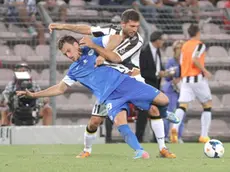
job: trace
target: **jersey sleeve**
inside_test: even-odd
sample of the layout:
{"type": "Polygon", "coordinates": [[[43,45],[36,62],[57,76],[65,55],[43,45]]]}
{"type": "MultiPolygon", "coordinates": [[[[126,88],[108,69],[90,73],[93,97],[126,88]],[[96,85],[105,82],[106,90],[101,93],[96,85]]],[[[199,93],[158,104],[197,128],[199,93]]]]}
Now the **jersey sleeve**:
{"type": "Polygon", "coordinates": [[[96,44],[104,48],[106,47],[109,41],[110,35],[105,35],[107,36],[97,37],[92,38],[92,41],[96,44]]]}
{"type": "Polygon", "coordinates": [[[122,61],[123,61],[128,58],[132,56],[134,54],[140,50],[143,44],[143,42],[137,38],[135,39],[137,40],[129,41],[125,41],[118,46],[114,51],[115,53],[119,55],[122,61]]]}
{"type": "Polygon", "coordinates": [[[193,52],[192,57],[193,58],[200,58],[201,55],[206,51],[206,47],[205,44],[201,43],[197,45],[193,52]]]}
{"type": "Polygon", "coordinates": [[[68,76],[68,73],[62,80],[63,82],[69,86],[72,86],[76,81],[70,78],[72,77],[68,76]]]}
{"type": "Polygon", "coordinates": [[[117,26],[109,25],[105,25],[107,26],[91,26],[91,34],[95,37],[99,37],[107,35],[112,35],[116,34],[119,30],[118,28],[117,30],[117,26]]]}

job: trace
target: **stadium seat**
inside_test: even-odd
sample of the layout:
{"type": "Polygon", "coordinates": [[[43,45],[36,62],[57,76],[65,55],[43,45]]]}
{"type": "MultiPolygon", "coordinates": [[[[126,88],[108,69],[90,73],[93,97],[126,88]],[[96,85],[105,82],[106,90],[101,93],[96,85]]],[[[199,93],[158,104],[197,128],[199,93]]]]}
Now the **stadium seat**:
{"type": "Polygon", "coordinates": [[[7,39],[16,39],[17,37],[16,33],[12,32],[0,32],[0,38],[7,39]]]}
{"type": "Polygon", "coordinates": [[[67,97],[63,95],[58,95],[60,96],[56,96],[56,99],[57,109],[64,109],[62,108],[66,106],[67,104],[68,106],[68,101],[67,97]]]}
{"type": "Polygon", "coordinates": [[[57,83],[61,81],[63,79],[64,75],[65,74],[61,74],[58,70],[56,73],[56,81],[57,83]]]}
{"type": "Polygon", "coordinates": [[[34,81],[36,81],[40,79],[40,76],[37,71],[32,69],[31,71],[31,75],[34,81]]]}
{"type": "Polygon", "coordinates": [[[196,119],[190,119],[185,126],[185,132],[186,130],[188,131],[184,133],[187,135],[199,135],[200,133],[201,124],[200,120],[196,119]]]}
{"type": "Polygon", "coordinates": [[[217,70],[215,74],[215,81],[222,81],[226,82],[229,81],[230,75],[230,71],[226,70],[217,70]]]}
{"type": "Polygon", "coordinates": [[[223,136],[227,136],[225,135],[229,136],[230,135],[230,131],[228,126],[226,122],[222,120],[214,119],[213,118],[210,129],[209,134],[212,137],[223,136]]]}
{"type": "Polygon", "coordinates": [[[42,56],[38,56],[34,55],[36,56],[27,56],[23,59],[28,62],[32,62],[37,63],[35,62],[40,62],[44,63],[44,57],[42,56]]]}
{"type": "Polygon", "coordinates": [[[87,125],[89,121],[89,119],[87,118],[81,118],[79,119],[78,119],[75,125],[87,125]]]}
{"type": "Polygon", "coordinates": [[[201,105],[199,101],[197,100],[192,101],[189,105],[189,110],[202,112],[202,110],[203,110],[201,105]]]}
{"type": "Polygon", "coordinates": [[[84,7],[85,6],[85,2],[81,0],[70,0],[69,2],[69,6],[73,6],[80,7],[80,6],[84,7]]]}
{"type": "Polygon", "coordinates": [[[205,1],[201,0],[202,1],[198,1],[199,8],[203,8],[203,10],[206,10],[214,8],[213,4],[209,1],[205,1]]]}
{"type": "Polygon", "coordinates": [[[216,95],[212,95],[212,102],[213,110],[216,111],[221,111],[222,109],[222,104],[220,100],[216,95]]]}
{"type": "Polygon", "coordinates": [[[10,62],[14,63],[14,64],[22,61],[21,57],[19,56],[13,56],[15,55],[7,56],[1,56],[0,54],[0,60],[7,63],[10,62]]]}
{"type": "Polygon", "coordinates": [[[13,71],[9,69],[1,69],[0,67],[0,74],[1,72],[0,79],[0,85],[5,87],[7,83],[13,79],[13,71]]]}
{"type": "Polygon", "coordinates": [[[227,109],[225,108],[230,109],[230,94],[224,94],[222,98],[222,103],[224,108],[227,109]]]}
{"type": "Polygon", "coordinates": [[[41,73],[39,79],[38,81],[37,79],[38,84],[44,87],[49,85],[49,75],[50,77],[49,73],[49,69],[44,69],[41,73]]]}
{"type": "Polygon", "coordinates": [[[225,50],[226,49],[220,46],[212,46],[210,47],[209,48],[207,52],[208,56],[211,57],[228,58],[229,57],[227,51],[225,50]]]}
{"type": "Polygon", "coordinates": [[[0,31],[3,32],[7,32],[8,30],[3,22],[0,22],[0,31]]]}
{"type": "Polygon", "coordinates": [[[187,31],[189,27],[191,24],[189,23],[184,23],[182,26],[183,33],[185,36],[185,38],[189,38],[188,31],[187,31]]]}
{"type": "Polygon", "coordinates": [[[216,6],[218,7],[216,8],[225,8],[225,5],[226,1],[222,0],[220,1],[218,1],[216,6]]]}
{"type": "MultiPolygon", "coordinates": [[[[71,119],[67,118],[57,118],[56,121],[56,125],[73,125],[73,121],[72,123],[71,119]]],[[[75,123],[74,125],[76,125],[75,123]]]]}
{"type": "Polygon", "coordinates": [[[4,45],[0,45],[0,56],[7,56],[12,55],[12,52],[8,46],[4,45]]]}
{"type": "Polygon", "coordinates": [[[43,60],[49,61],[50,60],[49,56],[50,58],[50,50],[49,45],[40,45],[36,46],[36,47],[35,51],[38,56],[41,56],[45,59],[43,60]]]}
{"type": "Polygon", "coordinates": [[[29,45],[23,44],[18,44],[14,46],[14,52],[17,56],[21,56],[23,60],[26,60],[28,56],[36,56],[35,52],[33,50],[29,45]]]}
{"type": "Polygon", "coordinates": [[[206,34],[220,34],[221,32],[219,26],[215,24],[211,23],[207,23],[203,25],[203,32],[206,34]]]}

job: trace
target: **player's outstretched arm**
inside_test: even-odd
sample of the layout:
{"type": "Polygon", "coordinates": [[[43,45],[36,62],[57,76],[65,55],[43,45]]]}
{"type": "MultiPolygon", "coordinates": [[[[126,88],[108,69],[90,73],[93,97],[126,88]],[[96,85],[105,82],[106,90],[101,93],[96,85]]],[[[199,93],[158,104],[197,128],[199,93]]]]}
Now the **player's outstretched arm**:
{"type": "Polygon", "coordinates": [[[39,91],[37,92],[33,92],[35,93],[28,91],[30,90],[22,91],[17,91],[17,96],[24,96],[34,98],[44,97],[48,97],[60,95],[64,93],[68,88],[68,87],[62,80],[60,83],[50,87],[44,90],[39,91]]]}
{"type": "MultiPolygon", "coordinates": [[[[83,37],[80,41],[80,45],[87,46],[90,48],[94,49],[99,55],[103,57],[107,60],[115,63],[119,63],[123,61],[122,60],[119,55],[114,52],[111,51],[111,50],[103,48],[100,46],[96,44],[92,41],[90,37],[87,36],[83,37]]],[[[111,47],[116,45],[114,44],[112,45],[111,46],[111,47]]]]}
{"type": "Polygon", "coordinates": [[[57,30],[67,30],[82,34],[91,35],[91,26],[83,24],[69,24],[55,23],[51,23],[49,26],[50,33],[52,33],[52,31],[56,29],[57,30]]]}

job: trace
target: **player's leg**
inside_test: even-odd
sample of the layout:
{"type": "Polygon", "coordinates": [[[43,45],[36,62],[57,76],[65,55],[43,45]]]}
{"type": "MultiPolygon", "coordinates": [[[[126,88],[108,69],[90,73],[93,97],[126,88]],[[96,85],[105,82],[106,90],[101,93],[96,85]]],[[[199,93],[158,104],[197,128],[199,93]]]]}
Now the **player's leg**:
{"type": "Polygon", "coordinates": [[[179,107],[176,109],[175,114],[179,119],[181,121],[177,124],[173,124],[171,131],[171,136],[170,138],[172,143],[177,143],[178,141],[178,132],[179,126],[180,126],[186,112],[188,108],[188,103],[193,100],[195,99],[195,97],[192,88],[191,88],[189,83],[182,83],[181,86],[180,92],[180,96],[178,100],[179,104],[179,107]]]}
{"type": "MultiPolygon", "coordinates": [[[[148,153],[144,151],[142,147],[138,141],[136,136],[131,130],[127,123],[127,112],[126,110],[122,110],[115,115],[114,120],[114,124],[117,126],[118,130],[125,141],[135,152],[136,154],[134,158],[135,159],[144,158],[142,159],[147,159],[149,158],[149,154],[148,153]]],[[[110,116],[111,121],[114,118],[110,116]]],[[[112,112],[110,113],[113,114],[116,110],[112,112]]],[[[121,109],[125,108],[124,107],[120,108],[121,109]]]]}
{"type": "Polygon", "coordinates": [[[107,114],[106,107],[103,105],[96,102],[92,111],[92,115],[85,130],[84,135],[84,148],[83,152],[82,152],[76,157],[78,158],[82,158],[89,157],[92,152],[92,147],[93,143],[96,138],[97,130],[99,126],[103,123],[104,119],[107,114]]]}
{"type": "Polygon", "coordinates": [[[157,140],[159,147],[161,157],[174,158],[176,157],[174,153],[170,153],[165,144],[164,125],[163,121],[160,116],[165,117],[167,116],[167,108],[169,101],[167,96],[166,95],[155,88],[149,85],[143,83],[137,82],[134,83],[132,83],[132,90],[130,87],[129,91],[131,92],[130,101],[135,105],[141,109],[146,110],[148,110],[151,120],[151,127],[153,130],[157,139],[157,140]]]}
{"type": "Polygon", "coordinates": [[[203,79],[205,80],[199,82],[195,84],[194,85],[193,89],[196,96],[201,103],[203,107],[203,111],[201,115],[201,133],[199,138],[199,142],[204,143],[205,143],[209,140],[208,133],[211,124],[212,112],[211,114],[212,104],[212,100],[210,88],[209,88],[207,80],[203,79]]]}
{"type": "MultiPolygon", "coordinates": [[[[169,92],[168,94],[167,92],[165,93],[166,95],[169,99],[168,111],[172,113],[174,113],[174,111],[175,111],[177,107],[178,93],[173,92],[171,93],[169,92]]],[[[169,142],[169,138],[170,124],[171,124],[170,121],[169,121],[165,119],[164,118],[164,123],[165,135],[165,139],[166,139],[168,140],[165,140],[169,142]]]]}

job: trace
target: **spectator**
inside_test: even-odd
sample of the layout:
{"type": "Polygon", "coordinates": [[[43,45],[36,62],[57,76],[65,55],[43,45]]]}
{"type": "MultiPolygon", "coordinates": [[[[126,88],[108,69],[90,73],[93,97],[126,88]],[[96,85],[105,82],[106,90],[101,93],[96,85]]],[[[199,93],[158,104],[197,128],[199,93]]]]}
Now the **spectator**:
{"type": "Polygon", "coordinates": [[[64,1],[60,0],[47,0],[39,2],[39,4],[43,5],[47,10],[51,16],[52,16],[54,21],[59,21],[64,22],[66,21],[67,13],[66,3],[64,1]]]}
{"type": "MultiPolygon", "coordinates": [[[[141,76],[145,79],[145,83],[149,84],[158,89],[160,89],[160,86],[161,78],[165,76],[165,74],[161,58],[160,49],[161,48],[162,48],[164,42],[163,37],[163,33],[158,31],[154,31],[151,35],[149,44],[142,51],[140,55],[140,66],[141,76]]],[[[147,121],[147,113],[143,111],[139,111],[138,118],[137,117],[136,133],[137,137],[141,143],[143,141],[143,137],[145,128],[147,121]]]]}
{"type": "MultiPolygon", "coordinates": [[[[17,87],[16,81],[14,78],[14,80],[9,82],[2,93],[1,108],[1,125],[10,125],[11,123],[10,119],[11,111],[10,107],[8,106],[13,103],[11,102],[10,101],[10,95],[11,95],[16,91],[17,87]]],[[[36,102],[38,106],[41,104],[42,104],[42,106],[39,113],[40,115],[43,119],[43,125],[51,125],[52,121],[52,110],[50,106],[49,105],[49,99],[43,99],[45,100],[40,99],[37,101],[36,102]]],[[[29,66],[25,63],[20,63],[15,66],[15,71],[19,72],[23,72],[26,71],[30,72],[30,70],[29,66]]],[[[35,91],[39,91],[40,89],[39,85],[34,81],[32,81],[32,89],[35,91]]]]}
{"type": "Polygon", "coordinates": [[[36,1],[34,0],[27,0],[29,1],[23,0],[6,0],[5,3],[6,4],[8,5],[7,20],[10,22],[16,23],[18,25],[26,28],[31,35],[38,38],[39,45],[40,44],[45,44],[44,27],[41,22],[36,21],[36,1]]]}
{"type": "MultiPolygon", "coordinates": [[[[162,91],[167,95],[169,99],[169,103],[168,110],[170,112],[174,112],[176,109],[178,104],[179,92],[179,87],[178,85],[180,81],[180,65],[179,65],[181,49],[184,42],[185,41],[179,40],[181,41],[175,41],[173,44],[173,50],[174,54],[172,58],[169,59],[165,67],[166,70],[171,71],[172,75],[173,73],[174,75],[167,77],[165,77],[165,81],[166,81],[162,88],[162,91]]],[[[169,137],[168,139],[170,127],[170,123],[169,121],[164,119],[165,135],[165,140],[169,142],[169,137]]],[[[183,144],[182,135],[184,123],[182,122],[179,128],[178,137],[178,142],[183,144]]]]}
{"type": "Polygon", "coordinates": [[[132,5],[132,3],[136,0],[99,0],[99,5],[132,5]]]}

